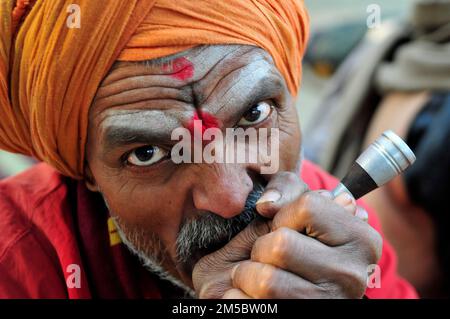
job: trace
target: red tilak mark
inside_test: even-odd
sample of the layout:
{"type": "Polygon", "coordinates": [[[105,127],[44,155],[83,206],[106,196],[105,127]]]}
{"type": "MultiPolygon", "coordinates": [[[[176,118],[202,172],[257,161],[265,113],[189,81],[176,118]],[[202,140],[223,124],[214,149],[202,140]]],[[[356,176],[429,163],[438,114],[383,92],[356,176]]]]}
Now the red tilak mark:
{"type": "Polygon", "coordinates": [[[213,115],[209,113],[200,111],[199,112],[200,117],[203,122],[203,126],[207,128],[219,128],[220,124],[219,120],[213,115]]]}
{"type": "Polygon", "coordinates": [[[187,80],[193,77],[194,73],[194,67],[192,63],[187,59],[183,57],[180,57],[163,66],[163,70],[165,71],[169,71],[170,73],[166,75],[168,75],[173,78],[175,78],[181,80],[187,80]]]}
{"type": "Polygon", "coordinates": [[[202,129],[196,133],[202,137],[203,137],[203,133],[209,128],[219,128],[220,126],[220,121],[214,116],[206,112],[198,111],[200,112],[195,112],[191,119],[189,121],[186,127],[191,133],[193,138],[195,135],[195,130],[202,129]],[[201,121],[201,125],[200,127],[197,123],[197,126],[194,125],[196,121],[201,121]]]}
{"type": "MultiPolygon", "coordinates": [[[[192,136],[196,135],[195,134],[195,130],[197,129],[198,131],[198,126],[194,126],[196,120],[197,121],[201,120],[197,112],[195,112],[191,119],[189,121],[186,127],[191,133],[192,136]]],[[[206,129],[202,121],[201,130],[201,135],[203,135],[203,134],[206,129]]]]}

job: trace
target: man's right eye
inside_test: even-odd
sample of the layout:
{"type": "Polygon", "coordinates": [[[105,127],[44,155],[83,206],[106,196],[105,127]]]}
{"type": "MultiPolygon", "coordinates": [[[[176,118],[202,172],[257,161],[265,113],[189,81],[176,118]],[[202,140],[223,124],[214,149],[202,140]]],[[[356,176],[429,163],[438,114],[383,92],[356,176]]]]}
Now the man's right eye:
{"type": "Polygon", "coordinates": [[[167,156],[168,152],[156,146],[149,145],[147,146],[140,147],[134,150],[128,155],[127,159],[127,163],[136,166],[149,166],[155,164],[165,157],[167,156]]]}

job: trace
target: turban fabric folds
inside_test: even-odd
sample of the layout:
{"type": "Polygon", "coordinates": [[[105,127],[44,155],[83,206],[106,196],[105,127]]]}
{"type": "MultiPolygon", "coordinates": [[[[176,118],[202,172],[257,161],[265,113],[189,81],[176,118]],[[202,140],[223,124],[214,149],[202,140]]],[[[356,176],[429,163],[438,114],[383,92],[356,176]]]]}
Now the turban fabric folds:
{"type": "Polygon", "coordinates": [[[13,152],[33,156],[48,163],[65,175],[79,179],[83,178],[89,107],[102,80],[116,60],[129,61],[140,61],[169,55],[203,44],[245,44],[258,46],[268,51],[285,80],[291,93],[296,96],[301,76],[301,62],[308,36],[308,17],[302,0],[231,0],[227,1],[207,0],[110,0],[106,1],[70,0],[1,0],[0,5],[0,148],[13,152]],[[79,5],[80,28],[68,27],[69,5],[79,5]]]}

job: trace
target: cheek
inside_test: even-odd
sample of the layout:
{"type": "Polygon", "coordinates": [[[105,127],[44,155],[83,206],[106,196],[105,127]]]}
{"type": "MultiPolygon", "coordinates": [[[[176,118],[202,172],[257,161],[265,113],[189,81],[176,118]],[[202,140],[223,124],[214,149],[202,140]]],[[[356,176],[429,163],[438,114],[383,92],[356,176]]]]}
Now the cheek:
{"type": "Polygon", "coordinates": [[[176,238],[177,231],[181,222],[182,218],[183,207],[177,202],[173,189],[166,187],[157,187],[131,180],[124,181],[120,180],[108,179],[99,185],[103,195],[106,199],[112,215],[119,217],[128,227],[144,229],[155,234],[163,240],[169,246],[176,238]]]}

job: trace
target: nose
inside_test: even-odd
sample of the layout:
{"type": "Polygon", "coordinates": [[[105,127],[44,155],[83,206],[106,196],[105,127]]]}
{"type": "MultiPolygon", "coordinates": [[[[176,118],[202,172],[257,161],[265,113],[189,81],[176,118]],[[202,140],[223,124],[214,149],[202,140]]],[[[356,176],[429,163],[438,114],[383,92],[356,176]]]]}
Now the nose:
{"type": "Polygon", "coordinates": [[[193,188],[193,202],[196,209],[209,211],[225,218],[231,218],[239,214],[243,211],[247,198],[253,187],[253,183],[244,167],[238,165],[222,164],[203,164],[198,167],[199,171],[196,177],[196,183],[193,188]]]}

